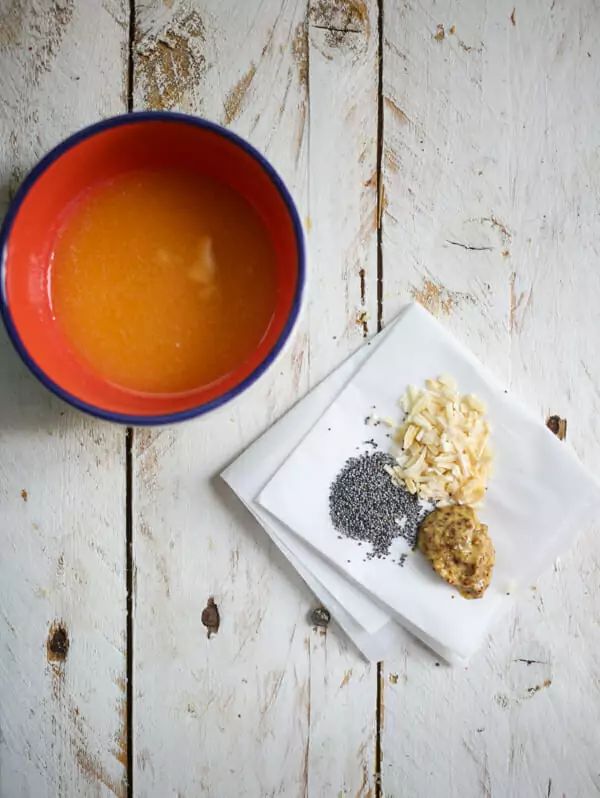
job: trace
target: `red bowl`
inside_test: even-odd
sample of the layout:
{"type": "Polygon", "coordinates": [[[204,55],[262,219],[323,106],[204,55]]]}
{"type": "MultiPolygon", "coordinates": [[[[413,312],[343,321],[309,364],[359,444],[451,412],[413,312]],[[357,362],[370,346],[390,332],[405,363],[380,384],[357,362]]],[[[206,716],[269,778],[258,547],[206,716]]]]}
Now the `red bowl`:
{"type": "Polygon", "coordinates": [[[213,123],[183,114],[160,112],[145,112],[120,116],[97,123],[69,137],[41,160],[24,181],[8,210],[0,232],[0,310],[13,344],[30,370],[52,391],[71,404],[98,417],[133,425],[169,423],[199,415],[219,406],[245,390],[268,368],[284,345],[298,317],[305,279],[305,250],[302,228],[295,205],[280,177],[262,155],[241,138],[213,123]],[[66,208],[91,187],[127,170],[147,168],[177,167],[201,173],[226,183],[251,203],[265,224],[276,253],[277,297],[273,322],[262,341],[246,361],[220,381],[180,394],[143,394],[112,384],[83,362],[73,351],[51,311],[48,286],[49,266],[61,219],[66,208]]]}

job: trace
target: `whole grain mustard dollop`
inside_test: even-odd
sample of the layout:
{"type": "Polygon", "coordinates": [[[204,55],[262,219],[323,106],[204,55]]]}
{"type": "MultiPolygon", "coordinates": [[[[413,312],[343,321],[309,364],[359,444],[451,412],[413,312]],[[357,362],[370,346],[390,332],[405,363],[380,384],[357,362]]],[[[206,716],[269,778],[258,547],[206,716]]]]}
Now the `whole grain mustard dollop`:
{"type": "Polygon", "coordinates": [[[495,551],[487,530],[487,525],[480,522],[474,510],[470,507],[462,505],[452,505],[439,508],[430,513],[419,526],[418,547],[431,562],[434,569],[442,578],[457,589],[463,597],[470,599],[481,598],[490,584],[495,560],[495,551]]]}

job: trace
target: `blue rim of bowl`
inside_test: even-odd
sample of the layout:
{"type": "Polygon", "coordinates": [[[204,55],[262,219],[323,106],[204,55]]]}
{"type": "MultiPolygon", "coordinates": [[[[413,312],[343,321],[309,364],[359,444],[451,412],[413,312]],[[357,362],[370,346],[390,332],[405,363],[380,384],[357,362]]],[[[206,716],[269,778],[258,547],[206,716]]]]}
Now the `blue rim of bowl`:
{"type": "Polygon", "coordinates": [[[0,313],[13,345],[25,364],[41,383],[53,393],[76,408],[101,419],[133,426],[154,426],[182,421],[207,413],[222,406],[239,395],[256,382],[275,360],[285,345],[298,318],[306,280],[306,258],[304,236],[298,212],[292,197],[280,176],[262,154],[241,137],[217,124],[202,118],[182,113],[161,111],[146,111],[129,113],[109,118],[84,128],[68,137],[47,153],[34,167],[21,184],[7,211],[0,229],[0,313]],[[49,377],[30,355],[20,337],[10,312],[6,288],[6,273],[10,233],[21,204],[36,181],[57,159],[74,146],[98,133],[117,126],[149,121],[162,121],[182,123],[210,131],[228,140],[248,154],[258,163],[270,179],[284,202],[293,225],[298,259],[298,273],[295,293],[291,309],[283,329],[274,345],[257,367],[238,384],[223,394],[210,401],[186,410],[169,414],[140,416],[108,411],[85,402],[62,388],[49,377]]]}

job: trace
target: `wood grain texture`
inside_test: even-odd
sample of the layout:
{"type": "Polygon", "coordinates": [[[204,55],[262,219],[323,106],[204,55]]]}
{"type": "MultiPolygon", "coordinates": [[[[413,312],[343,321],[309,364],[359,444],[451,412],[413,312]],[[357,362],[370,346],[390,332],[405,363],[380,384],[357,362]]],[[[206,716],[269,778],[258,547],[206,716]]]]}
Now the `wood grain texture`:
{"type": "MultiPolygon", "coordinates": [[[[0,592],[0,796],[125,796],[125,690],[124,463],[122,430],[88,420],[55,399],[36,382],[15,355],[2,328],[0,334],[0,530],[2,569],[0,592]]],[[[99,117],[123,110],[127,20],[125,4],[115,0],[103,4],[76,4],[72,2],[6,2],[0,5],[0,179],[2,209],[33,162],[66,135],[99,117]]]]}
{"type": "MultiPolygon", "coordinates": [[[[555,413],[568,420],[568,440],[593,471],[599,469],[598,425],[600,372],[594,352],[600,294],[597,260],[599,174],[597,135],[600,116],[597,105],[588,101],[600,79],[600,57],[594,32],[600,23],[600,12],[595,2],[482,3],[466,0],[459,2],[385,4],[385,181],[387,204],[384,226],[385,311],[393,304],[386,293],[416,297],[443,319],[481,358],[544,418],[555,413]]],[[[535,586],[519,586],[514,614],[498,624],[484,650],[467,669],[447,669],[415,642],[384,668],[383,791],[386,796],[590,796],[600,791],[597,755],[600,739],[595,718],[600,669],[598,639],[599,544],[597,532],[587,531],[573,551],[535,586]]]]}
{"type": "MultiPolygon", "coordinates": [[[[377,3],[373,0],[249,0],[145,0],[135,3],[134,82],[136,108],[171,108],[200,114],[234,128],[266,153],[292,189],[305,220],[311,261],[308,305],[294,340],[269,374],[233,405],[181,427],[134,433],[134,795],[233,796],[375,796],[376,674],[336,630],[312,629],[307,617],[316,600],[216,476],[225,464],[375,330],[377,314],[377,3]],[[219,607],[220,627],[209,637],[201,618],[211,596],[219,607]]],[[[383,321],[389,321],[405,301],[414,297],[431,310],[545,419],[553,414],[568,421],[567,441],[593,470],[600,468],[600,373],[595,350],[600,316],[598,106],[593,100],[600,81],[599,10],[595,0],[506,2],[383,0],[383,321]]],[[[0,796],[126,795],[125,482],[124,432],[77,415],[44,392],[22,366],[0,333],[0,527],[3,566],[0,581],[0,796]]],[[[535,585],[520,585],[513,614],[498,624],[484,650],[467,669],[447,668],[415,641],[382,667],[382,791],[384,796],[590,796],[600,792],[597,721],[600,554],[597,532],[586,532],[571,552],[535,585]]],[[[91,3],[6,0],[0,10],[0,210],[38,156],[72,130],[126,107],[129,4],[122,0],[91,3]]]]}
{"type": "Polygon", "coordinates": [[[135,57],[135,107],[166,107],[192,111],[232,127],[261,149],[285,178],[305,218],[310,252],[310,301],[291,344],[268,375],[236,402],[210,417],[158,432],[136,432],[134,464],[135,644],[135,790],[140,797],[161,794],[240,796],[294,795],[372,795],[375,746],[375,673],[335,630],[313,630],[306,617],[316,600],[216,476],[234,456],[360,343],[366,331],[361,312],[376,316],[375,252],[377,60],[375,3],[319,2],[307,9],[304,3],[272,1],[242,3],[207,1],[199,4],[138,2],[135,57]],[[200,618],[210,596],[218,603],[221,624],[218,633],[208,638],[200,618]]]}

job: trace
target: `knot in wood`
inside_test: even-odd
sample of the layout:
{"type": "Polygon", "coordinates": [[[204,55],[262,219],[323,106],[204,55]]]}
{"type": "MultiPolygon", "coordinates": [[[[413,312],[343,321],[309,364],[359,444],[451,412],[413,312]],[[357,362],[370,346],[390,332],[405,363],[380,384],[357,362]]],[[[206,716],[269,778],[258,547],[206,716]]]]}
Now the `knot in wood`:
{"type": "Polygon", "coordinates": [[[552,415],[546,420],[546,425],[560,440],[564,440],[566,438],[567,426],[567,420],[562,418],[557,415],[552,415]]]}
{"type": "Polygon", "coordinates": [[[65,660],[67,656],[69,648],[69,639],[67,629],[59,622],[54,622],[50,629],[47,642],[47,656],[49,661],[56,662],[61,662],[65,660]]]}
{"type": "Polygon", "coordinates": [[[218,609],[213,597],[209,597],[206,606],[202,612],[201,620],[203,625],[207,628],[207,636],[210,638],[212,634],[216,634],[218,632],[220,624],[220,617],[218,609]]]}

